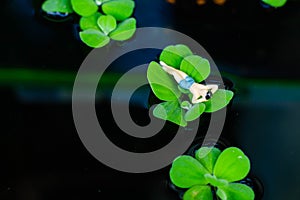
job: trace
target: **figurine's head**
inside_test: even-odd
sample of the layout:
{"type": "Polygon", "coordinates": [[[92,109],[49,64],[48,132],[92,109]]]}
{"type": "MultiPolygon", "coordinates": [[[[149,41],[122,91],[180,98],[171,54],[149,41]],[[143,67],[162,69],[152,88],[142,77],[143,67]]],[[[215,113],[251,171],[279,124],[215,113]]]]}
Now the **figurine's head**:
{"type": "Polygon", "coordinates": [[[212,97],[213,94],[209,89],[206,94],[205,99],[208,100],[212,97]]]}

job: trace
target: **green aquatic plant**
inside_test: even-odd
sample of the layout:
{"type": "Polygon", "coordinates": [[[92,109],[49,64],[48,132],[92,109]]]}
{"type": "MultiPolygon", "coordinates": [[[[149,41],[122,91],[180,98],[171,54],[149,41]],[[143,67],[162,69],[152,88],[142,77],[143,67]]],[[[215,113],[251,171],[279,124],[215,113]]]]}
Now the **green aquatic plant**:
{"type": "MultiPolygon", "coordinates": [[[[204,112],[211,113],[219,110],[225,107],[229,103],[233,96],[233,92],[225,89],[217,89],[207,100],[199,102],[195,98],[194,91],[184,88],[169,74],[164,70],[162,65],[154,61],[153,61],[148,65],[147,77],[152,90],[158,99],[165,101],[159,104],[154,108],[153,113],[154,116],[161,119],[170,121],[181,126],[187,126],[187,123],[200,117],[204,112]]],[[[201,87],[208,87],[199,83],[204,81],[210,74],[210,64],[208,60],[192,53],[192,51],[185,45],[180,44],[178,45],[171,45],[166,47],[159,56],[160,63],[162,63],[169,66],[186,74],[201,87]]]]}
{"type": "Polygon", "coordinates": [[[110,40],[122,41],[130,39],[134,34],[136,30],[136,20],[130,16],[132,15],[136,3],[132,0],[47,0],[43,3],[42,8],[45,12],[52,13],[58,12],[66,14],[75,12],[77,14],[81,16],[79,23],[81,30],[79,34],[80,37],[83,42],[90,47],[95,48],[103,47],[110,42],[110,40]]]}
{"type": "Polygon", "coordinates": [[[46,12],[53,12],[68,13],[72,13],[73,11],[73,9],[70,0],[46,0],[42,5],[42,9],[46,12]]]}
{"type": "Polygon", "coordinates": [[[177,157],[173,162],[170,172],[170,178],[173,184],[177,187],[187,189],[183,196],[183,200],[213,200],[213,190],[219,198],[223,200],[254,200],[255,196],[254,191],[249,186],[236,182],[245,178],[248,174],[250,170],[250,161],[246,155],[239,149],[235,147],[230,147],[221,152],[218,148],[212,147],[203,147],[196,151],[195,157],[184,155],[177,157]]]}
{"type": "Polygon", "coordinates": [[[287,1],[288,0],[263,0],[261,1],[273,7],[275,7],[275,8],[284,6],[287,1]]]}

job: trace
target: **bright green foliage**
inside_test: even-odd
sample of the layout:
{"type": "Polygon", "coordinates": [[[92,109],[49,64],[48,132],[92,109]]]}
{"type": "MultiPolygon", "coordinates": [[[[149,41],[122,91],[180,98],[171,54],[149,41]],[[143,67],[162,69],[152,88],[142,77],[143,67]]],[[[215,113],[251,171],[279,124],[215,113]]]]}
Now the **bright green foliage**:
{"type": "Polygon", "coordinates": [[[118,24],[117,28],[109,34],[110,38],[114,40],[121,41],[127,40],[133,36],[136,30],[136,20],[133,18],[129,18],[118,24]]]}
{"type": "Polygon", "coordinates": [[[96,4],[99,6],[104,3],[108,1],[111,1],[109,0],[95,0],[96,4]]]}
{"type": "Polygon", "coordinates": [[[182,102],[181,103],[181,108],[188,110],[192,107],[192,104],[188,101],[184,101],[182,102]]]}
{"type": "Polygon", "coordinates": [[[97,12],[98,8],[98,7],[94,0],[71,0],[71,3],[73,8],[76,13],[82,16],[88,16],[92,15],[97,12]]]}
{"type": "Polygon", "coordinates": [[[190,91],[181,87],[178,85],[178,88],[181,93],[186,94],[190,94],[190,91]]]}
{"type": "Polygon", "coordinates": [[[205,110],[205,104],[201,103],[197,104],[196,104],[189,108],[189,110],[185,113],[184,118],[187,121],[192,121],[200,117],[200,116],[205,110]]]}
{"type": "Polygon", "coordinates": [[[46,12],[53,12],[70,13],[74,11],[81,16],[79,23],[80,27],[82,31],[79,34],[82,41],[88,46],[93,48],[97,48],[102,47],[109,43],[110,39],[118,41],[122,41],[130,39],[136,31],[136,20],[133,18],[129,18],[132,14],[136,3],[132,0],[46,0],[42,6],[42,9],[46,12]],[[105,13],[98,12],[98,10],[101,10],[105,13]],[[100,5],[101,9],[98,9],[100,5]]]}
{"type": "Polygon", "coordinates": [[[80,28],[83,30],[89,29],[93,29],[100,30],[100,29],[97,23],[98,18],[101,16],[101,13],[97,12],[96,13],[90,16],[86,17],[81,17],[79,24],[80,24],[80,28]]]}
{"type": "Polygon", "coordinates": [[[72,13],[73,11],[70,1],[71,0],[46,0],[42,5],[42,9],[46,12],[53,12],[68,13],[72,13]]]}
{"type": "Polygon", "coordinates": [[[195,159],[194,157],[185,155],[177,157],[173,162],[170,172],[170,178],[173,184],[179,187],[188,189],[183,196],[183,200],[213,200],[211,187],[217,188],[217,196],[222,200],[254,200],[255,196],[254,192],[249,186],[234,182],[239,181],[246,177],[250,168],[250,162],[240,149],[233,147],[227,148],[222,152],[218,149],[214,147],[203,147],[196,151],[195,159]],[[224,166],[224,169],[221,167],[224,166]]]}
{"type": "Polygon", "coordinates": [[[209,186],[195,185],[197,186],[194,186],[185,192],[183,198],[185,200],[208,200],[213,199],[213,197],[211,189],[209,186]]]}
{"type": "Polygon", "coordinates": [[[210,113],[217,111],[225,107],[230,102],[234,95],[232,91],[222,89],[218,89],[213,95],[210,101],[204,102],[204,103],[206,106],[205,112],[210,113]]]}
{"type": "Polygon", "coordinates": [[[132,15],[135,6],[135,2],[131,0],[112,0],[110,1],[104,2],[102,6],[102,9],[105,14],[114,16],[118,21],[122,21],[126,19],[132,15]]]}
{"type": "Polygon", "coordinates": [[[97,48],[102,47],[109,43],[110,40],[108,36],[105,35],[105,34],[98,30],[92,29],[88,29],[79,33],[82,41],[89,46],[93,48],[97,48]]]}
{"type": "Polygon", "coordinates": [[[284,6],[287,1],[288,0],[262,0],[263,2],[271,6],[275,7],[275,8],[284,6]]]}
{"type": "Polygon", "coordinates": [[[185,57],[181,62],[180,66],[180,70],[183,71],[191,77],[193,77],[196,82],[200,82],[204,80],[209,76],[210,72],[210,65],[208,61],[208,60],[196,55],[192,55],[185,57]]]}
{"type": "Polygon", "coordinates": [[[213,169],[218,158],[221,153],[221,152],[218,148],[208,147],[202,147],[196,152],[195,157],[210,173],[213,173],[213,169]]]}
{"type": "Polygon", "coordinates": [[[229,148],[228,148],[222,152],[217,161],[214,168],[214,173],[218,178],[225,179],[231,182],[237,181],[242,179],[246,177],[250,170],[250,162],[248,158],[240,149],[233,147],[229,148]]]}
{"type": "MultiPolygon", "coordinates": [[[[187,122],[195,120],[200,117],[203,112],[211,113],[219,110],[225,107],[230,102],[233,97],[233,92],[226,90],[218,89],[213,95],[211,99],[202,103],[195,104],[191,104],[192,94],[189,90],[181,88],[172,76],[165,72],[160,64],[155,62],[151,62],[148,67],[147,76],[150,86],[154,94],[162,101],[174,101],[179,102],[180,107],[176,107],[176,111],[181,108],[182,112],[175,112],[169,108],[166,111],[165,116],[154,114],[154,116],[159,116],[159,118],[168,120],[173,122],[180,125],[187,125],[187,122]],[[178,113],[182,114],[184,123],[180,119],[180,123],[176,123],[175,121],[179,122],[178,118],[182,119],[182,116],[175,116],[171,117],[171,113],[173,114],[178,113]],[[191,101],[182,100],[185,96],[191,101]]],[[[184,72],[197,82],[205,80],[210,75],[210,66],[209,61],[197,55],[193,55],[191,50],[185,45],[181,44],[177,45],[170,45],[165,48],[160,55],[160,60],[167,64],[184,72]]]]}
{"type": "Polygon", "coordinates": [[[164,102],[157,105],[153,111],[153,115],[156,117],[161,119],[170,121],[181,126],[186,126],[187,124],[187,123],[183,118],[183,112],[178,101],[167,101],[169,102],[164,102]]]}
{"type": "Polygon", "coordinates": [[[160,60],[169,65],[175,68],[179,69],[180,67],[181,61],[187,56],[193,55],[193,54],[189,48],[185,45],[179,44],[174,46],[172,45],[168,46],[165,48],[164,49],[160,55],[160,60]]]}
{"type": "Polygon", "coordinates": [[[209,182],[211,186],[218,187],[222,187],[228,184],[229,182],[227,180],[218,178],[214,175],[209,174],[205,174],[205,176],[204,176],[208,182],[209,182]]]}
{"type": "Polygon", "coordinates": [[[115,18],[109,15],[103,15],[98,18],[97,23],[100,28],[105,35],[107,35],[117,27],[117,23],[115,18]]]}
{"type": "Polygon", "coordinates": [[[253,190],[249,187],[245,185],[237,183],[232,183],[223,187],[219,187],[217,191],[217,195],[223,200],[252,200],[255,198],[255,194],[253,190]]]}
{"type": "Polygon", "coordinates": [[[204,175],[208,173],[208,171],[194,158],[190,156],[186,156],[184,155],[177,158],[173,161],[172,167],[170,171],[170,176],[172,183],[181,188],[189,188],[196,185],[205,185],[209,183],[205,179],[204,175]]]}
{"type": "Polygon", "coordinates": [[[180,91],[179,91],[177,86],[175,83],[174,79],[167,74],[165,72],[159,64],[153,61],[149,65],[147,72],[147,77],[153,92],[160,100],[167,101],[177,101],[180,96],[180,91]]]}

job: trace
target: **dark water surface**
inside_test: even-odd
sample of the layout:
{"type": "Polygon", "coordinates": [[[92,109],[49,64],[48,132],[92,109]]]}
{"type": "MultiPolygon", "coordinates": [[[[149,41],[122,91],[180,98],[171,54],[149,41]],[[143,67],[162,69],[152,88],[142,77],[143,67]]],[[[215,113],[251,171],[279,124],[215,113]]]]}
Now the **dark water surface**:
{"type": "MultiPolygon", "coordinates": [[[[61,199],[124,199],[169,200],[178,199],[178,194],[169,187],[168,167],[155,172],[140,174],[123,173],[109,168],[97,161],[85,148],[77,135],[72,116],[71,95],[74,78],[82,62],[91,50],[78,40],[78,27],[75,23],[77,16],[70,15],[68,19],[57,23],[47,20],[39,8],[42,1],[22,0],[4,0],[0,9],[1,17],[1,51],[0,58],[1,124],[2,130],[0,136],[1,161],[0,174],[0,199],[40,200],[61,199]]],[[[285,7],[277,9],[264,9],[258,1],[247,0],[243,1],[233,0],[221,7],[210,3],[201,7],[196,7],[192,0],[178,0],[176,5],[167,4],[164,0],[142,0],[136,2],[135,16],[139,27],[153,26],[171,28],[184,33],[195,39],[205,48],[215,61],[223,75],[234,83],[235,97],[228,110],[222,139],[227,145],[240,147],[250,158],[252,164],[251,177],[257,177],[263,184],[265,200],[299,199],[300,177],[299,173],[300,157],[300,132],[299,128],[300,110],[300,55],[300,1],[290,0],[285,7]]],[[[177,127],[169,123],[163,132],[152,138],[145,140],[131,138],[121,132],[111,118],[109,95],[115,81],[124,73],[138,64],[148,63],[157,58],[158,50],[143,50],[126,55],[125,60],[116,61],[111,67],[103,86],[99,87],[96,108],[100,123],[107,131],[107,135],[115,144],[130,151],[141,152],[153,151],[162,147],[174,138],[177,127]]],[[[140,125],[145,125],[149,122],[148,105],[152,95],[148,86],[144,86],[137,91],[131,100],[130,110],[133,120],[140,125]]],[[[202,118],[199,132],[201,136],[209,116],[202,118]]],[[[141,72],[140,76],[146,76],[141,72]]]]}

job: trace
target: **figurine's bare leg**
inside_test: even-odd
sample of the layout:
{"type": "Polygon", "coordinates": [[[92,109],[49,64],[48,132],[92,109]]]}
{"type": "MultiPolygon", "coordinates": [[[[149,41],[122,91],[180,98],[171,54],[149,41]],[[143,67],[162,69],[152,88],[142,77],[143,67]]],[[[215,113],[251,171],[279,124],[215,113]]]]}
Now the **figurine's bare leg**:
{"type": "Polygon", "coordinates": [[[187,74],[181,71],[176,69],[173,67],[169,66],[165,63],[161,61],[160,62],[160,63],[164,71],[165,71],[171,75],[173,76],[177,83],[179,83],[179,82],[187,77],[187,74]]]}

